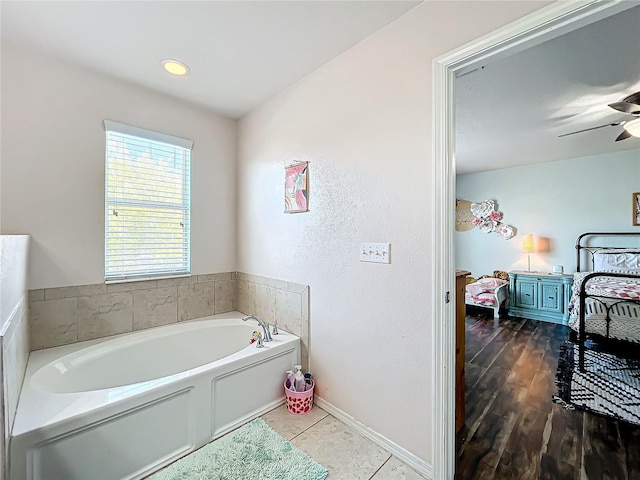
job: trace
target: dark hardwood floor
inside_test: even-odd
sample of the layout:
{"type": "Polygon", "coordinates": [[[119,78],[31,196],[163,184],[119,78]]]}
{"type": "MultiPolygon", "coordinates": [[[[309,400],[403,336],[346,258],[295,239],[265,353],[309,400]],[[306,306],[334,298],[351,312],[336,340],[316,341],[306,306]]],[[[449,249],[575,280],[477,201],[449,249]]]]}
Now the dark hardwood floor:
{"type": "Polygon", "coordinates": [[[555,378],[560,344],[569,338],[569,327],[545,322],[515,318],[502,318],[498,321],[481,313],[466,316],[466,412],[465,425],[457,437],[458,453],[456,471],[456,480],[510,479],[589,480],[640,480],[640,427],[624,422],[578,410],[570,411],[551,401],[551,396],[556,393],[555,378]]]}

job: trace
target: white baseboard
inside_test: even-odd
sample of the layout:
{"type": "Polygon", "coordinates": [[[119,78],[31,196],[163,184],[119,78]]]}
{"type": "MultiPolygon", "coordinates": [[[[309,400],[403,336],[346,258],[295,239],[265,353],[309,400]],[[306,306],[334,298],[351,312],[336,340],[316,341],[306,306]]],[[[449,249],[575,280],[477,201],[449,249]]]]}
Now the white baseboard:
{"type": "Polygon", "coordinates": [[[375,443],[391,453],[399,459],[424,476],[429,480],[433,479],[433,470],[432,465],[377,432],[366,426],[330,403],[315,395],[314,400],[315,404],[375,443]]]}

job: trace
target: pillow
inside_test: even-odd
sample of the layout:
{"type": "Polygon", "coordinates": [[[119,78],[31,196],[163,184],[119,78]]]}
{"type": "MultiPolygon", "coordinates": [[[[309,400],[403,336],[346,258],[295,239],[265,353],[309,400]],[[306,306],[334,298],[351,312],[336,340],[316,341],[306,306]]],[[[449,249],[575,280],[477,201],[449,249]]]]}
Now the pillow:
{"type": "Polygon", "coordinates": [[[593,254],[594,264],[594,271],[608,271],[612,272],[627,271],[631,271],[640,272],[640,249],[603,249],[595,251],[593,254]]]}
{"type": "Polygon", "coordinates": [[[509,282],[506,282],[508,281],[497,278],[491,277],[487,277],[487,278],[480,279],[477,283],[481,284],[483,286],[488,289],[490,289],[486,291],[492,291],[496,289],[498,287],[509,282]]]}

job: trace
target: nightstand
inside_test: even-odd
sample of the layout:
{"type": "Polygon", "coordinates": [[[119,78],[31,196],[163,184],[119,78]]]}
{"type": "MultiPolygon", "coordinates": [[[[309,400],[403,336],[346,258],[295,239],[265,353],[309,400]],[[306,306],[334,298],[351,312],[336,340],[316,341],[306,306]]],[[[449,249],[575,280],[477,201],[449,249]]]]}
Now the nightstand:
{"type": "Polygon", "coordinates": [[[510,274],[510,305],[508,311],[509,315],[518,317],[545,321],[567,325],[568,321],[567,307],[571,294],[571,288],[573,281],[573,275],[561,274],[560,275],[541,272],[513,271],[510,274]]]}

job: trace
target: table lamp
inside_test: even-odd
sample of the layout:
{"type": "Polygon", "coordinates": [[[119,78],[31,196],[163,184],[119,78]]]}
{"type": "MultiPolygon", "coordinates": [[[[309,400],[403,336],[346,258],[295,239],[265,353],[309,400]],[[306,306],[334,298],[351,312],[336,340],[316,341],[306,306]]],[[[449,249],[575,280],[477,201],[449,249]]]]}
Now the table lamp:
{"type": "Polygon", "coordinates": [[[522,242],[521,247],[523,252],[527,253],[528,257],[528,272],[531,272],[530,265],[530,254],[535,252],[535,246],[534,239],[532,234],[525,234],[522,238],[522,242]]]}

